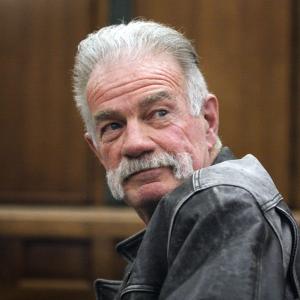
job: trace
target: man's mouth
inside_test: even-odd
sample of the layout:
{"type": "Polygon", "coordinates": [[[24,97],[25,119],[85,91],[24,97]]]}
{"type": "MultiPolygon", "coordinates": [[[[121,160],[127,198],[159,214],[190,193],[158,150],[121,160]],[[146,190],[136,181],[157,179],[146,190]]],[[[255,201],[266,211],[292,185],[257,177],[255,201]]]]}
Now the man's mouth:
{"type": "Polygon", "coordinates": [[[125,183],[129,181],[131,179],[137,176],[141,177],[140,179],[144,181],[155,181],[159,175],[161,171],[162,168],[172,168],[169,166],[170,167],[163,166],[165,167],[149,168],[140,170],[129,175],[123,180],[123,183],[125,183]]]}

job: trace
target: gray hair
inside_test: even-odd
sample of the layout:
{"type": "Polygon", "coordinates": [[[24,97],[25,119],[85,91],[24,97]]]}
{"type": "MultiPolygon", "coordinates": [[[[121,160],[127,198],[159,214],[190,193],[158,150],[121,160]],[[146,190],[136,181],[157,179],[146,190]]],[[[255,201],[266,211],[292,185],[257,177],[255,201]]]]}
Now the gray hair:
{"type": "Polygon", "coordinates": [[[153,153],[146,155],[141,158],[130,159],[123,157],[119,165],[116,169],[112,170],[108,170],[106,174],[107,182],[111,192],[114,198],[118,200],[122,200],[125,194],[122,185],[123,181],[133,174],[140,171],[149,169],[153,168],[164,167],[170,167],[173,173],[175,178],[180,179],[178,180],[187,178],[193,174],[193,162],[192,158],[190,154],[185,152],[172,154],[164,151],[157,153],[153,153]]]}
{"type": "Polygon", "coordinates": [[[87,132],[91,135],[95,144],[96,144],[95,124],[87,104],[86,93],[86,87],[90,76],[96,65],[105,65],[106,63],[116,61],[126,54],[133,58],[144,56],[142,55],[166,53],[172,55],[179,64],[182,69],[184,75],[186,92],[191,115],[196,116],[200,114],[202,105],[208,94],[207,86],[204,78],[198,67],[198,59],[197,54],[191,42],[180,33],[172,28],[152,21],[134,20],[127,24],[123,24],[108,26],[88,35],[79,45],[77,54],[75,59],[74,74],[74,89],[75,101],[78,108],[84,121],[87,132]]]}

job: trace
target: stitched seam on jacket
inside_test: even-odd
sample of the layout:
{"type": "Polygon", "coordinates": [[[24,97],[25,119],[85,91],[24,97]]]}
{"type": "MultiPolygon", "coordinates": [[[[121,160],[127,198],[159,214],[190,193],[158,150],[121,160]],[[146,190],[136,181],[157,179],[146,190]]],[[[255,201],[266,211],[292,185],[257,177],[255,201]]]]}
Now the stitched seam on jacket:
{"type": "Polygon", "coordinates": [[[202,170],[204,169],[200,169],[193,174],[193,187],[195,191],[201,191],[208,188],[220,186],[230,186],[240,188],[246,191],[250,194],[252,195],[252,196],[264,212],[272,208],[278,204],[283,198],[281,194],[279,193],[275,194],[272,198],[261,205],[257,200],[256,196],[248,189],[245,187],[241,185],[230,184],[226,183],[222,183],[208,182],[204,184],[201,184],[201,178],[202,170]]]}
{"type": "Polygon", "coordinates": [[[178,212],[182,206],[190,197],[196,193],[197,192],[193,191],[192,192],[188,194],[188,195],[178,202],[174,210],[174,212],[171,218],[170,226],[169,229],[168,233],[167,248],[167,262],[168,260],[169,254],[169,250],[171,238],[173,227],[173,226],[175,222],[175,217],[176,217],[178,212]]]}
{"type": "MultiPolygon", "coordinates": [[[[257,273],[256,282],[255,287],[256,285],[254,299],[262,299],[260,298],[261,290],[261,286],[260,282],[261,282],[260,278],[262,277],[262,264],[263,250],[266,244],[266,240],[267,236],[266,234],[266,230],[264,230],[264,235],[263,242],[260,248],[260,253],[259,258],[257,261],[257,273]]],[[[262,300],[264,300],[263,298],[262,300]]]]}
{"type": "Polygon", "coordinates": [[[121,295],[121,299],[125,294],[129,293],[134,292],[141,292],[152,293],[159,294],[160,288],[148,285],[144,285],[134,284],[135,285],[130,285],[125,288],[122,292],[121,295]]]}
{"type": "Polygon", "coordinates": [[[292,247],[290,261],[291,269],[289,266],[289,270],[293,279],[297,294],[298,298],[296,299],[299,299],[300,292],[299,281],[295,268],[296,259],[297,251],[298,246],[299,236],[298,226],[295,220],[290,216],[288,212],[287,212],[282,208],[277,206],[277,210],[281,211],[289,221],[291,226],[292,226],[292,247]]]}
{"type": "Polygon", "coordinates": [[[283,198],[281,194],[279,193],[275,195],[274,198],[266,202],[262,205],[261,206],[263,211],[265,212],[271,209],[277,205],[283,198]]]}
{"type": "Polygon", "coordinates": [[[274,232],[279,242],[281,251],[282,259],[283,262],[284,260],[284,255],[283,244],[282,239],[280,233],[277,229],[277,227],[275,223],[274,225],[273,218],[273,217],[268,215],[266,211],[265,216],[265,217],[269,225],[274,232]]]}
{"type": "Polygon", "coordinates": [[[121,284],[123,282],[120,280],[113,280],[103,279],[99,278],[94,281],[94,285],[95,289],[102,289],[104,287],[105,289],[105,285],[107,286],[114,285],[116,286],[121,284]]]}
{"type": "Polygon", "coordinates": [[[194,190],[197,190],[200,186],[200,173],[202,169],[201,169],[197,171],[193,174],[193,186],[194,190]]]}
{"type": "MultiPolygon", "coordinates": [[[[203,169],[201,169],[196,171],[193,175],[193,187],[195,191],[201,190],[212,187],[222,185],[233,186],[241,188],[247,191],[256,199],[256,196],[247,188],[241,185],[237,185],[225,183],[220,182],[222,183],[209,182],[209,181],[205,183],[206,184],[201,183],[201,176],[203,172],[203,169]]],[[[271,199],[262,204],[262,205],[258,203],[262,210],[266,211],[272,208],[278,204],[283,198],[281,194],[280,193],[276,193],[271,199]]]]}

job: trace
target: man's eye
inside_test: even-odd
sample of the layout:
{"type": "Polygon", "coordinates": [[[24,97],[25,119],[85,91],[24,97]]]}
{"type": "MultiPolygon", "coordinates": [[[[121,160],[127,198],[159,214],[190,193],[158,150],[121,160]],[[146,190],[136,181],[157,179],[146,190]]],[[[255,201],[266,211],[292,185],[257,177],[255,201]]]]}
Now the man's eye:
{"type": "Polygon", "coordinates": [[[109,124],[109,126],[111,130],[115,130],[121,128],[121,125],[118,123],[113,123],[109,124]]]}
{"type": "Polygon", "coordinates": [[[111,131],[115,131],[121,128],[123,126],[119,123],[113,122],[114,123],[110,123],[104,126],[101,131],[102,135],[106,133],[113,132],[111,131]]]}
{"type": "Polygon", "coordinates": [[[155,115],[158,117],[163,117],[168,114],[168,111],[163,109],[161,110],[159,110],[155,112],[155,115]]]}

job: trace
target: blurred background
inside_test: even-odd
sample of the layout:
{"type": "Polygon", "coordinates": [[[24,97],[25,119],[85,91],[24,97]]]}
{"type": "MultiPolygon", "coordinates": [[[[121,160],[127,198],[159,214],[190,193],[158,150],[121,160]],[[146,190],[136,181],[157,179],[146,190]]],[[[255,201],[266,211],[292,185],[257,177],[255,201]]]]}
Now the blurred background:
{"type": "Polygon", "coordinates": [[[114,204],[105,185],[103,171],[83,140],[83,126],[73,103],[71,80],[73,63],[77,45],[88,33],[100,27],[140,16],[171,25],[184,32],[193,41],[200,55],[202,70],[206,77],[211,91],[217,95],[220,101],[221,125],[220,134],[224,145],[229,145],[238,157],[251,152],[262,161],[297,217],[300,205],[300,121],[298,117],[300,110],[300,4],[298,0],[184,0],[0,0],[0,63],[1,69],[0,92],[1,101],[0,120],[1,133],[0,164],[0,298],[4,300],[11,299],[95,299],[91,284],[96,277],[120,278],[124,264],[114,251],[114,243],[144,227],[132,211],[124,206],[114,204]]]}

